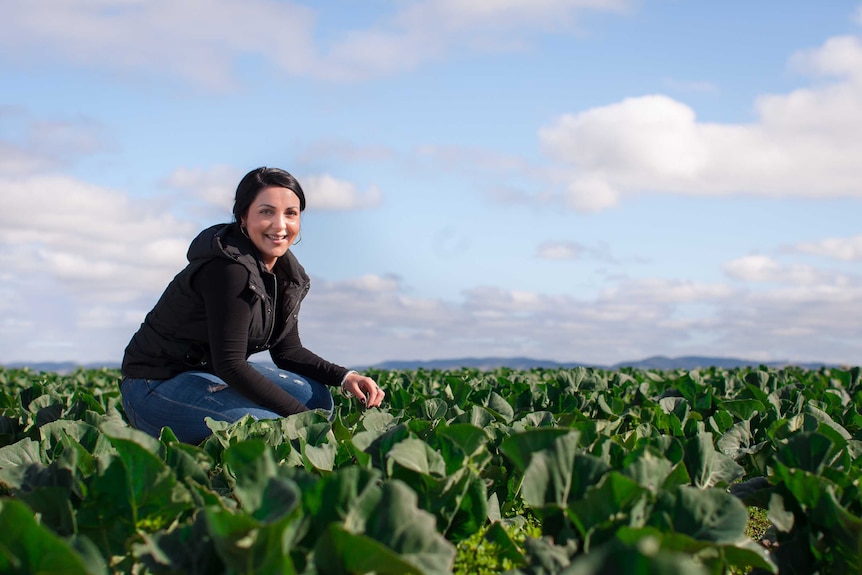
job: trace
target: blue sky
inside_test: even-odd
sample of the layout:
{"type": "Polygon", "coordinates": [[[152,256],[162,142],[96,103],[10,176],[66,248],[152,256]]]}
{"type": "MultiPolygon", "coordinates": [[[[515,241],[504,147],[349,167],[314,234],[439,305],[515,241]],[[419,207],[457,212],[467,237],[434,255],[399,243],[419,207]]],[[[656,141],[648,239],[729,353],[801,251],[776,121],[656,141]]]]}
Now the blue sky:
{"type": "Polygon", "coordinates": [[[516,355],[603,365],[655,355],[702,355],[857,364],[862,343],[862,232],[859,227],[862,169],[862,10],[861,2],[625,0],[448,0],[351,2],[108,0],[3,2],[0,19],[0,361],[119,361],[124,347],[171,277],[182,268],[187,244],[202,227],[229,219],[233,190],[242,173],[262,165],[283,167],[299,178],[308,196],[301,243],[293,248],[314,280],[300,320],[306,346],[337,363],[361,366],[387,360],[516,355]]]}

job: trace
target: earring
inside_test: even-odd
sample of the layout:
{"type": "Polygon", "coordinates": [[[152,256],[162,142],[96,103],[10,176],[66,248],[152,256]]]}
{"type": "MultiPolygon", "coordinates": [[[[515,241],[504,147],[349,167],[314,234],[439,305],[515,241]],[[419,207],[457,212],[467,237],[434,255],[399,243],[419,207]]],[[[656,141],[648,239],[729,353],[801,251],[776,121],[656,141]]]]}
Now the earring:
{"type": "Polygon", "coordinates": [[[240,224],[240,229],[242,234],[247,238],[250,239],[250,237],[245,226],[241,225],[240,224]]]}
{"type": "Polygon", "coordinates": [[[294,241],[292,245],[296,245],[302,242],[302,234],[301,229],[298,235],[298,239],[294,241]]]}

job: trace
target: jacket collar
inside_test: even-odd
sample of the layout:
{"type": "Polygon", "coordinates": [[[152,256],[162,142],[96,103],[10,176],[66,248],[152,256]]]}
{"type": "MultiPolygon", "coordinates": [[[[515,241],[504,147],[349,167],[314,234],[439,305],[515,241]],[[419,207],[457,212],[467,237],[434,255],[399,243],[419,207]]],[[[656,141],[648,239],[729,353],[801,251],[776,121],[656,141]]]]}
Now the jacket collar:
{"type": "MultiPolygon", "coordinates": [[[[187,256],[190,262],[199,259],[210,259],[216,257],[225,257],[241,263],[251,270],[256,270],[259,275],[267,273],[266,268],[259,256],[258,252],[251,240],[241,233],[238,224],[234,222],[229,224],[218,224],[204,230],[193,240],[189,248],[187,256]]],[[[310,283],[310,279],[306,272],[293,253],[289,249],[285,255],[278,258],[273,270],[276,276],[285,280],[289,283],[304,286],[310,283]]]]}

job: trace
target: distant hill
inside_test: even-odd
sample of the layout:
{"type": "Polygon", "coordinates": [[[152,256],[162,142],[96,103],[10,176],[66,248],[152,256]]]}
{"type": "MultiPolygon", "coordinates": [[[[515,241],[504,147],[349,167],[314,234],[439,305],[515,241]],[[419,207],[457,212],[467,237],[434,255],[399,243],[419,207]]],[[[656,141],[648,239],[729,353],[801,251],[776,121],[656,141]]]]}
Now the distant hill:
{"type": "MultiPolygon", "coordinates": [[[[569,368],[582,366],[613,370],[625,367],[641,369],[669,370],[676,369],[691,369],[713,367],[728,369],[744,367],[756,367],[761,365],[778,368],[793,365],[806,369],[818,369],[822,367],[838,367],[837,365],[820,362],[797,363],[785,361],[762,362],[735,358],[700,356],[685,356],[679,357],[653,356],[641,360],[620,362],[612,365],[591,364],[584,362],[561,362],[525,357],[489,357],[481,358],[471,357],[430,360],[395,360],[382,362],[368,366],[357,366],[356,369],[407,370],[419,369],[436,370],[451,370],[465,368],[488,370],[504,367],[519,370],[526,370],[536,368],[569,368]]],[[[92,362],[85,364],[70,362],[15,362],[4,365],[8,368],[28,368],[36,372],[43,371],[65,374],[79,368],[90,369],[119,369],[120,364],[116,362],[92,362]]]]}
{"type": "Polygon", "coordinates": [[[834,367],[834,365],[821,362],[796,363],[788,361],[763,362],[734,358],[699,356],[687,356],[672,358],[664,356],[653,356],[642,360],[621,362],[610,365],[592,364],[584,362],[561,362],[523,357],[508,358],[500,357],[477,358],[471,357],[452,359],[401,361],[387,361],[368,366],[375,369],[407,370],[411,369],[446,370],[465,368],[488,370],[500,367],[508,367],[514,369],[591,367],[614,370],[623,367],[663,370],[715,367],[727,369],[745,367],[756,367],[763,365],[770,367],[782,367],[793,365],[807,369],[818,369],[825,366],[834,367]]]}
{"type": "Polygon", "coordinates": [[[13,369],[28,368],[35,372],[52,372],[62,374],[69,373],[77,369],[100,369],[104,368],[111,369],[119,369],[121,365],[117,362],[93,362],[84,364],[68,361],[64,362],[15,362],[6,364],[2,367],[13,369]]]}

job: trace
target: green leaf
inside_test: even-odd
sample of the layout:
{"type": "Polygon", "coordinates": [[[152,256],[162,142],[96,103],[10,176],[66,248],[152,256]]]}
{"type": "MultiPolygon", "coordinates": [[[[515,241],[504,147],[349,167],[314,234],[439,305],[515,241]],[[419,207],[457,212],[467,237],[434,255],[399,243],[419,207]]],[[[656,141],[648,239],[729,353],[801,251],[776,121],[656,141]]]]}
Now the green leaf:
{"type": "Polygon", "coordinates": [[[352,533],[339,524],[331,524],[316,545],[314,552],[315,565],[318,572],[330,575],[372,574],[389,575],[423,575],[424,571],[419,567],[410,563],[398,554],[381,543],[365,535],[352,533]]]}
{"type": "Polygon", "coordinates": [[[751,455],[760,451],[766,444],[766,442],[754,443],[751,428],[751,420],[746,420],[737,423],[730,427],[724,434],[720,436],[717,442],[717,447],[723,454],[727,455],[735,460],[738,460],[747,455],[751,455]]]}
{"type": "Polygon", "coordinates": [[[638,485],[654,491],[662,487],[667,479],[671,474],[674,468],[674,464],[667,459],[656,454],[653,448],[648,448],[642,451],[634,452],[626,459],[627,463],[622,473],[635,481],[638,485]]]}
{"type": "Polygon", "coordinates": [[[769,555],[768,551],[753,541],[749,540],[736,543],[732,545],[720,545],[719,549],[725,564],[732,567],[760,569],[770,573],[778,573],[778,568],[769,555]]]}
{"type": "Polygon", "coordinates": [[[800,469],[816,474],[820,474],[829,461],[833,451],[833,443],[827,436],[814,432],[802,432],[791,437],[784,446],[779,449],[776,459],[788,467],[800,469]]]}
{"type": "Polygon", "coordinates": [[[317,446],[304,443],[302,445],[301,452],[307,467],[321,471],[332,471],[335,467],[336,456],[338,451],[336,445],[329,443],[322,444],[317,446]]]}
{"type": "Polygon", "coordinates": [[[489,394],[486,406],[496,414],[498,414],[505,422],[510,423],[514,417],[514,409],[504,398],[495,392],[493,391],[489,394]]]}
{"type": "Polygon", "coordinates": [[[613,541],[585,555],[578,556],[566,570],[562,571],[563,575],[609,575],[613,574],[686,575],[708,575],[709,571],[694,559],[686,555],[662,550],[656,538],[645,538],[630,547],[617,541],[613,541]]]}
{"type": "Polygon", "coordinates": [[[806,420],[811,420],[817,423],[813,425],[806,423],[806,431],[812,427],[816,430],[817,427],[824,426],[836,432],[840,437],[846,441],[853,439],[853,436],[842,426],[838,423],[824,411],[817,408],[808,402],[803,409],[803,413],[806,417],[806,420]]]}
{"type": "MultiPolygon", "coordinates": [[[[100,468],[89,482],[89,497],[82,502],[77,517],[79,532],[87,535],[97,544],[106,556],[122,554],[128,537],[138,530],[153,531],[163,528],[175,520],[178,515],[193,508],[193,500],[188,490],[177,481],[173,471],[156,456],[134,440],[112,437],[111,441],[118,454],[100,460],[100,468]]],[[[157,449],[159,443],[151,438],[157,449]]]]}
{"type": "Polygon", "coordinates": [[[694,485],[701,488],[724,485],[728,484],[744,475],[744,469],[729,457],[715,450],[712,439],[712,434],[708,432],[702,432],[687,441],[685,447],[685,464],[694,485]]]}
{"type": "Polygon", "coordinates": [[[582,498],[588,487],[597,483],[602,476],[611,469],[609,465],[594,456],[576,453],[578,436],[575,432],[561,436],[547,448],[533,455],[525,472],[521,490],[523,499],[528,505],[539,508],[549,506],[566,508],[569,502],[582,498]]]}
{"type": "Polygon", "coordinates": [[[777,493],[772,493],[769,500],[767,518],[779,531],[790,532],[794,525],[795,519],[793,512],[785,507],[784,500],[781,494],[777,493]]]}
{"type": "Polygon", "coordinates": [[[402,481],[416,493],[420,508],[430,512],[435,516],[437,523],[437,530],[451,540],[455,541],[475,533],[486,521],[488,512],[487,501],[487,492],[484,481],[470,468],[464,466],[452,474],[445,476],[435,476],[396,465],[392,470],[391,477],[402,481]]]}
{"type": "Polygon", "coordinates": [[[9,469],[21,465],[32,463],[41,463],[48,464],[50,462],[40,447],[40,443],[29,438],[25,438],[13,444],[0,448],[0,469],[9,469]]]}
{"type": "Polygon", "coordinates": [[[255,519],[263,522],[270,523],[293,511],[299,505],[300,497],[298,489],[291,481],[278,477],[278,469],[272,457],[271,448],[261,440],[248,440],[232,446],[224,452],[224,463],[226,468],[235,479],[234,494],[245,511],[255,519]]]}
{"type": "Polygon", "coordinates": [[[487,454],[486,445],[490,439],[487,431],[470,424],[455,424],[451,425],[442,425],[436,429],[435,435],[440,441],[441,451],[446,463],[446,474],[454,473],[457,469],[466,464],[464,460],[468,457],[472,458],[480,454],[487,454]]]}
{"type": "Polygon", "coordinates": [[[380,484],[381,474],[378,470],[360,468],[355,466],[350,466],[320,478],[312,478],[305,472],[297,473],[293,479],[304,482],[300,485],[303,501],[303,506],[312,526],[307,536],[311,541],[322,536],[330,523],[341,523],[349,532],[362,532],[369,518],[378,511],[381,494],[380,484]]]}
{"type": "Polygon", "coordinates": [[[474,404],[467,412],[454,418],[451,423],[468,423],[481,428],[487,427],[490,424],[495,421],[494,415],[481,406],[474,404]]]}
{"type": "Polygon", "coordinates": [[[394,445],[387,455],[389,473],[392,474],[392,464],[397,463],[404,467],[425,475],[445,476],[446,468],[444,458],[421,439],[409,438],[394,445]]]}
{"type": "Polygon", "coordinates": [[[444,418],[448,410],[448,404],[443,400],[439,398],[431,398],[423,401],[421,403],[416,411],[416,417],[427,420],[432,421],[444,418]]]}
{"type": "Polygon", "coordinates": [[[608,522],[615,521],[625,521],[634,506],[647,491],[636,482],[629,478],[615,471],[611,471],[602,477],[598,484],[587,489],[583,498],[570,502],[568,507],[570,516],[578,527],[585,539],[592,530],[608,522]]]}
{"type": "Polygon", "coordinates": [[[361,425],[365,430],[370,431],[383,432],[394,426],[394,416],[387,411],[377,410],[364,411],[361,420],[361,425]]]}
{"type": "Polygon", "coordinates": [[[32,511],[24,504],[16,500],[0,498],[0,525],[5,526],[0,531],[0,573],[62,573],[70,575],[82,575],[106,573],[104,566],[97,563],[87,566],[79,554],[65,541],[42,526],[36,523],[32,511]]]}
{"type": "Polygon", "coordinates": [[[371,516],[366,526],[365,535],[383,544],[397,553],[407,562],[429,575],[451,573],[456,548],[437,532],[435,518],[430,514],[418,508],[416,495],[412,490],[400,481],[394,480],[383,484],[380,505],[381,512],[371,516]]]}
{"type": "Polygon", "coordinates": [[[484,539],[496,546],[496,550],[499,555],[517,565],[524,564],[526,560],[522,551],[512,539],[509,534],[499,521],[494,521],[484,535],[484,539]]]}
{"type": "Polygon", "coordinates": [[[745,539],[745,530],[748,520],[747,508],[736,497],[717,489],[700,489],[689,486],[683,486],[672,492],[664,492],[660,493],[649,523],[660,528],[687,535],[695,539],[717,543],[728,543],[733,544],[745,539]]]}
{"type": "Polygon", "coordinates": [[[235,513],[216,507],[208,507],[205,511],[208,532],[211,537],[217,552],[228,568],[240,573],[270,575],[296,573],[289,551],[293,538],[286,533],[291,526],[295,532],[295,526],[290,525],[299,521],[299,514],[286,514],[274,522],[261,522],[250,515],[241,511],[235,513]]]}
{"type": "Polygon", "coordinates": [[[721,406],[741,420],[745,421],[749,420],[757,413],[765,413],[765,408],[764,403],[756,399],[737,399],[733,400],[726,400],[721,402],[721,406]]]}
{"type": "Polygon", "coordinates": [[[539,428],[525,431],[509,436],[502,441],[499,450],[517,465],[519,469],[523,471],[527,468],[534,453],[547,449],[561,436],[570,435],[574,436],[574,441],[576,445],[581,434],[562,428],[539,428]]]}
{"type": "Polygon", "coordinates": [[[225,572],[225,566],[218,554],[208,531],[205,513],[198,513],[192,523],[179,526],[166,532],[160,532],[150,535],[145,533],[139,534],[140,541],[132,544],[131,551],[135,561],[147,567],[151,573],[181,573],[185,575],[206,575],[225,572]]]}
{"type": "Polygon", "coordinates": [[[746,506],[754,506],[764,509],[768,507],[770,499],[773,493],[773,486],[766,477],[758,476],[748,480],[731,485],[729,492],[740,499],[746,506]]]}

